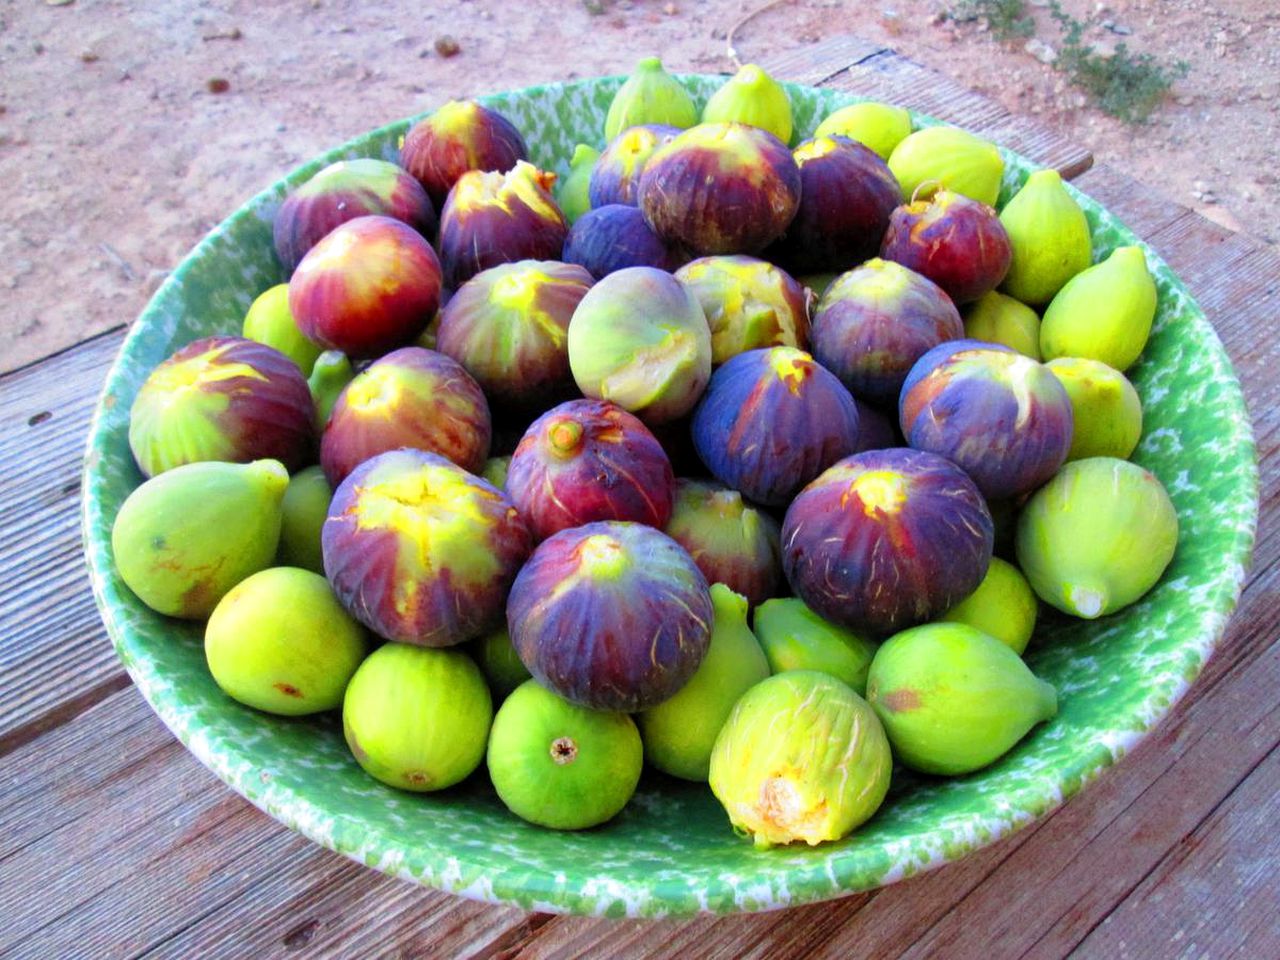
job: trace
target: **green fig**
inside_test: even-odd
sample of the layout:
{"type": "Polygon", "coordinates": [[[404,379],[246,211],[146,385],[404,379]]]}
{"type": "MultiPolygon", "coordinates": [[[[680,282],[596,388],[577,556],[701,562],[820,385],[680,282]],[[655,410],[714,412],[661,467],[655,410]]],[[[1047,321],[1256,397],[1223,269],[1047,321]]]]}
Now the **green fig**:
{"type": "Polygon", "coordinates": [[[913,132],[899,143],[888,160],[889,168],[900,184],[904,200],[910,201],[918,188],[927,183],[936,183],[940,188],[955,192],[993,207],[998,199],[1004,168],[1003,160],[996,146],[956,127],[936,126],[913,132]]]}
{"type": "Polygon", "coordinates": [[[509,633],[505,626],[477,639],[474,644],[473,653],[493,692],[499,701],[503,700],[525,681],[531,678],[531,674],[520,659],[510,638],[509,633]]]}
{"type": "Polygon", "coordinates": [[[488,770],[495,789],[506,806],[519,817],[539,825],[562,830],[584,829],[607,821],[621,811],[635,791],[643,765],[643,748],[635,723],[627,714],[596,711],[565,700],[530,679],[508,696],[495,717],[487,751],[488,770]]]}
{"type": "Polygon", "coordinates": [[[591,209],[589,197],[589,185],[592,172],[600,154],[599,150],[584,144],[577,144],[570,161],[568,173],[557,181],[554,188],[554,197],[569,224],[572,225],[578,218],[591,209]]]}
{"type": "Polygon", "coordinates": [[[1040,361],[1040,318],[1034,310],[1018,300],[995,291],[989,291],[968,307],[964,317],[965,338],[1004,345],[1034,360],[1040,361]]]}
{"type": "Polygon", "coordinates": [[[835,135],[844,136],[862,143],[887,162],[897,146],[912,133],[912,121],[908,110],[874,101],[865,101],[841,108],[829,115],[817,128],[814,135],[815,139],[835,135]]]}
{"type": "Polygon", "coordinates": [[[882,722],[897,759],[910,768],[930,774],[959,775],[982,769],[1004,755],[1035,725],[1057,714],[1057,698],[1054,686],[1036,677],[1011,647],[965,623],[933,623],[899,632],[881,645],[870,668],[867,698],[882,722]]]}
{"type": "Polygon", "coordinates": [[[243,321],[242,337],[271,346],[287,356],[297,364],[304,376],[309,376],[316,360],[324,352],[324,347],[308,339],[299,329],[289,307],[288,296],[289,285],[285,283],[271,287],[256,298],[251,305],[243,321]]]}
{"type": "Polygon", "coordinates": [[[1067,460],[1071,461],[1101,456],[1129,459],[1141,438],[1143,419],[1142,405],[1137,391],[1123,374],[1096,360],[1064,357],[1052,360],[1046,366],[1061,383],[1066,390],[1073,409],[1074,431],[1067,460]]]}
{"type": "Polygon", "coordinates": [[[1033,172],[1021,188],[1009,201],[1000,213],[1000,219],[1008,235],[1012,254],[1010,266],[1000,288],[1019,301],[1036,306],[1047,304],[1070,279],[1089,267],[1093,261],[1090,231],[1084,212],[1063,185],[1060,174],[1054,168],[1033,172]]]}
{"type": "Polygon", "coordinates": [[[702,112],[702,123],[739,122],[763,129],[771,133],[786,145],[790,143],[793,130],[793,121],[791,104],[785,89],[758,65],[749,64],[742,67],[709,98],[702,112]]]}
{"type": "Polygon", "coordinates": [[[1136,601],[1157,582],[1174,556],[1178,537],[1178,519],[1168,492],[1153,474],[1131,462],[1109,457],[1096,457],[1069,463],[1028,501],[1020,515],[1016,535],[1016,551],[1019,564],[1039,598],[1067,614],[1092,619],[1113,613],[1136,601]]]}
{"type": "Polygon", "coordinates": [[[294,567],[275,567],[251,575],[226,594],[212,612],[205,631],[205,651],[209,669],[221,689],[240,703],[278,715],[299,716],[333,709],[341,705],[346,687],[368,650],[367,632],[341,606],[323,575],[294,567]]]}
{"type": "Polygon", "coordinates": [[[337,349],[323,352],[316,360],[309,377],[308,382],[315,409],[314,422],[317,434],[323,433],[331,412],[339,396],[356,374],[346,355],[337,349]]]}
{"type": "Polygon", "coordinates": [[[510,465],[511,455],[496,457],[490,457],[485,463],[481,473],[482,477],[500,490],[504,490],[510,465]]]}
{"type": "Polygon", "coordinates": [[[739,697],[755,684],[769,676],[770,667],[753,633],[747,625],[748,600],[719,582],[710,586],[714,615],[714,624],[707,653],[693,676],[673,697],[639,714],[638,721],[646,759],[657,769],[683,779],[706,782],[709,773],[710,759],[717,735],[739,697]]]}
{"type": "Polygon", "coordinates": [[[621,132],[630,127],[647,124],[664,124],[684,130],[698,123],[698,112],[693,100],[681,83],[665,71],[659,58],[649,57],[640,60],[631,76],[623,83],[612,101],[606,119],[604,131],[605,141],[610,142],[621,132]]]}
{"type": "Polygon", "coordinates": [[[378,648],[365,659],[349,682],[343,702],[344,739],[360,766],[372,777],[391,786],[419,793],[443,789],[465,779],[483,760],[493,714],[491,695],[483,676],[473,660],[461,651],[390,642],[378,648]]]}
{"type": "Polygon", "coordinates": [[[205,619],[224,596],[243,579],[269,566],[276,552],[281,528],[281,502],[290,478],[283,464],[272,459],[243,464],[212,461],[191,463],[168,470],[144,482],[128,496],[117,515],[112,528],[112,549],[116,568],[126,585],[150,608],[167,615],[189,619],[205,619]]]}
{"type": "Polygon", "coordinates": [[[1138,359],[1149,337],[1157,305],[1157,292],[1142,249],[1137,246],[1118,247],[1107,259],[1081,272],[1068,281],[1048,305],[1041,322],[1041,353],[1045,361],[1067,356],[1098,360],[1122,372],[1138,359]]]}
{"type": "Polygon", "coordinates": [[[276,561],[283,566],[300,567],[320,574],[324,573],[321,545],[321,530],[326,519],[332,496],[332,490],[320,466],[315,465],[295,473],[290,479],[281,503],[282,522],[276,561]]]}
{"type": "Polygon", "coordinates": [[[1032,636],[1037,616],[1037,604],[1036,597],[1026,579],[1016,567],[1003,559],[993,557],[984,578],[975,591],[941,617],[942,621],[968,624],[998,640],[1020,655],[1024,652],[1032,636]]]}
{"type": "Polygon", "coordinates": [[[839,679],[861,695],[865,692],[867,672],[876,648],[872,641],[851,630],[826,621],[798,598],[776,598],[759,605],[754,614],[754,632],[764,650],[771,672],[778,673],[789,670],[818,670],[839,679]]]}
{"type": "Polygon", "coordinates": [[[813,671],[786,671],[756,684],[739,699],[715,742],[708,781],[737,832],[751,836],[757,849],[801,840],[811,845],[844,837],[876,812],[888,791],[893,761],[884,729],[867,702],[846,685],[824,673],[813,671]]]}

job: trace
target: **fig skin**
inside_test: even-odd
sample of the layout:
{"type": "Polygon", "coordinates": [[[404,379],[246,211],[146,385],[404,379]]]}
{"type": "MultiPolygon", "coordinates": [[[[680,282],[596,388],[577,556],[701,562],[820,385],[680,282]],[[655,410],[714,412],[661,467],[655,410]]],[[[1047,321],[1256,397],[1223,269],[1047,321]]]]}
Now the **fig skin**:
{"type": "Polygon", "coordinates": [[[637,125],[660,124],[685,129],[698,123],[698,111],[691,97],[680,82],[665,71],[659,58],[647,57],[639,60],[635,69],[615,95],[607,114],[604,131],[605,141],[611,141],[626,129],[637,125]]]}
{"type": "Polygon", "coordinates": [[[574,392],[567,351],[568,326],[575,310],[594,282],[590,274],[580,266],[552,261],[525,260],[484,270],[462,285],[442,309],[435,349],[461,364],[495,404],[529,410],[569,396],[574,392]]]}
{"type": "Polygon", "coordinates": [[[314,406],[313,424],[317,437],[321,437],[333,409],[342,392],[354,377],[355,372],[349,359],[339,350],[326,350],[317,358],[307,382],[314,406]]]}
{"type": "Polygon", "coordinates": [[[815,132],[814,137],[843,136],[862,143],[874,151],[879,157],[887,162],[898,144],[912,133],[912,121],[908,110],[873,101],[864,101],[838,109],[821,122],[815,132]]]}
{"type": "Polygon", "coordinates": [[[718,366],[737,354],[753,349],[777,346],[787,346],[808,350],[810,295],[806,289],[781,268],[759,258],[735,255],[703,257],[684,264],[673,275],[699,302],[707,319],[711,334],[713,366],[718,366]]]}
{"type": "Polygon", "coordinates": [[[307,339],[300,331],[288,305],[288,284],[278,284],[263,292],[253,301],[243,321],[242,334],[244,338],[271,346],[287,356],[297,364],[304,377],[309,377],[316,361],[323,351],[324,347],[307,339]]]}
{"type": "Polygon", "coordinates": [[[950,297],[935,282],[893,261],[875,258],[840,276],[826,291],[814,312],[811,340],[814,357],[837,377],[856,396],[875,404],[895,404],[910,368],[925,352],[941,343],[964,336],[961,317],[950,297]]]}
{"type": "Polygon", "coordinates": [[[950,458],[969,474],[987,499],[1011,499],[1033,490],[1053,476],[1066,460],[1073,437],[1074,417],[1068,393],[1045,366],[1008,348],[962,340],[943,344],[920,357],[904,383],[899,406],[900,424],[909,446],[950,458]]]}
{"type": "Polygon", "coordinates": [[[715,483],[681,479],[676,481],[673,511],[664,531],[688,552],[709,583],[720,584],[745,597],[749,606],[753,607],[776,595],[782,577],[778,522],[769,514],[746,503],[737,491],[715,483]]]}
{"type": "Polygon", "coordinates": [[[296,567],[323,574],[323,558],[321,546],[321,530],[326,519],[333,492],[320,466],[315,465],[297,472],[290,478],[281,503],[282,522],[276,562],[281,566],[296,567]]]}
{"type": "Polygon", "coordinates": [[[786,505],[798,490],[836,461],[854,452],[860,435],[855,401],[835,376],[807,353],[786,346],[741,353],[717,369],[693,416],[693,438],[697,452],[714,477],[756,503],[777,507],[786,505]]]}
{"type": "Polygon", "coordinates": [[[868,671],[876,650],[876,644],[858,633],[825,620],[796,597],[771,599],[756,609],[753,621],[754,631],[769,663],[770,670],[775,674],[790,670],[815,670],[828,674],[844,683],[861,696],[865,696],[868,671]]]}
{"type": "Polygon", "coordinates": [[[855,396],[854,401],[858,412],[859,438],[854,453],[904,446],[904,441],[900,436],[893,419],[881,409],[870,405],[855,396]]]}
{"type": "Polygon", "coordinates": [[[321,534],[325,571],[340,602],[357,619],[383,638],[432,647],[452,646],[498,627],[509,588],[532,545],[529,530],[506,495],[437,454],[411,449],[401,449],[377,455],[358,466],[336,490],[321,534]]]}
{"type": "Polygon", "coordinates": [[[482,636],[473,643],[471,652],[483,672],[496,699],[501,702],[532,676],[519,658],[510,639],[507,629],[503,626],[482,636]]]}
{"type": "Polygon", "coordinates": [[[788,507],[782,526],[783,570],[793,590],[813,611],[833,623],[874,635],[883,635],[936,618],[976,589],[986,574],[994,545],[991,513],[973,481],[955,464],[932,453],[900,448],[866,452],[839,461],[805,488],[788,507]]]}
{"type": "Polygon", "coordinates": [[[1010,268],[1002,284],[1002,290],[1021,301],[1036,306],[1047,304],[1070,279],[1090,266],[1092,262],[1091,234],[1085,214],[1064,186],[1057,170],[1047,169],[1034,172],[1001,211],[1000,218],[1010,239],[1012,255],[1010,268]]]}
{"type": "Polygon", "coordinates": [[[615,204],[636,206],[639,179],[647,161],[658,148],[681,133],[681,128],[660,124],[648,124],[630,127],[613,138],[600,155],[591,173],[588,194],[590,205],[593,209],[615,204]]]}
{"type": "Polygon", "coordinates": [[[1149,338],[1158,302],[1157,291],[1141,246],[1118,247],[1103,261],[1081,272],[1067,282],[1050,303],[1042,318],[1040,338],[1041,354],[1047,360],[1068,357],[1080,357],[1100,361],[1123,373],[1138,360],[1149,338]]]}
{"type": "Polygon", "coordinates": [[[278,459],[293,471],[311,460],[314,441],[311,394],[297,364],[276,349],[256,341],[235,337],[208,337],[182,347],[149,374],[130,409],[129,444],[138,468],[148,478],[185,464],[202,461],[249,462],[264,459],[278,459]]]}
{"type": "Polygon", "coordinates": [[[888,160],[888,165],[901,186],[903,201],[910,201],[923,184],[933,181],[946,190],[956,192],[988,206],[994,206],[998,199],[1004,168],[1003,159],[998,149],[992,144],[956,127],[936,126],[919,130],[905,137],[894,149],[888,160]]]}
{"type": "Polygon", "coordinates": [[[652,231],[641,212],[636,207],[617,204],[596,207],[582,216],[570,230],[564,246],[563,259],[568,263],[583,266],[597,281],[616,271],[632,267],[650,267],[666,271],[674,270],[686,260],[681,250],[666,243],[652,231]]]}
{"type": "Polygon", "coordinates": [[[516,815],[536,825],[563,830],[584,829],[604,823],[618,814],[634,794],[643,766],[642,742],[633,720],[625,714],[596,711],[571,703],[531,680],[518,687],[502,705],[495,717],[487,751],[488,772],[501,801],[516,815]]]}
{"type": "Polygon", "coordinates": [[[339,605],[323,575],[289,566],[267,569],[246,578],[222,598],[210,616],[205,630],[204,647],[209,669],[220,688],[239,703],[282,716],[304,716],[340,707],[346,687],[368,650],[366,631],[339,605]]]}
{"type": "Polygon", "coordinates": [[[843,136],[810,139],[796,147],[792,154],[800,171],[801,189],[798,211],[783,235],[765,254],[794,272],[811,273],[847,270],[877,255],[894,211],[901,202],[899,185],[885,162],[869,148],[843,136]]]}
{"type": "Polygon", "coordinates": [[[511,459],[510,455],[490,457],[486,462],[480,476],[489,482],[499,490],[505,490],[506,482],[511,459]]]}
{"type": "Polygon", "coordinates": [[[1124,375],[1099,361],[1080,358],[1058,358],[1047,363],[1046,367],[1064,387],[1072,404],[1074,426],[1071,445],[1067,458],[1067,462],[1099,456],[1129,459],[1142,436],[1143,412],[1137,391],[1124,375]]]}
{"type": "Polygon", "coordinates": [[[1037,604],[1035,595],[1026,579],[1013,564],[993,556],[987,574],[975,592],[945,613],[941,619],[947,622],[963,623],[978,629],[1004,644],[1020,656],[1024,652],[1033,634],[1037,616],[1037,604]]]}
{"type": "Polygon", "coordinates": [[[449,101],[412,127],[405,136],[400,149],[400,163],[423,187],[438,210],[451,189],[464,172],[474,171],[506,173],[520,161],[528,159],[528,149],[518,129],[504,116],[473,101],[449,101]]]}
{"type": "Polygon", "coordinates": [[[359,464],[380,453],[401,448],[411,448],[440,454],[471,473],[480,473],[488,456],[493,429],[488,404],[480,387],[458,362],[443,354],[417,347],[405,347],[388,354],[359,373],[340,395],[332,411],[321,441],[320,460],[330,484],[336,488],[359,464]]]}
{"type": "Polygon", "coordinates": [[[922,626],[901,632],[881,645],[869,671],[867,699],[883,724],[896,758],[907,767],[926,773],[954,776],[985,768],[1009,751],[1033,726],[1056,715],[1057,697],[1054,687],[1034,676],[1018,655],[1006,645],[967,624],[943,623],[922,626]]]}
{"type": "Polygon", "coordinates": [[[508,630],[521,659],[539,682],[564,698],[593,709],[632,712],[647,709],[674,695],[691,677],[706,654],[713,617],[707,582],[685,550],[662,532],[642,524],[612,521],[592,523],[559,532],[538,546],[515,580],[507,604],[508,630]]]}
{"type": "Polygon", "coordinates": [[[492,700],[482,674],[472,659],[460,651],[430,649],[388,642],[369,655],[351,678],[343,702],[343,728],[346,742],[357,762],[370,776],[393,787],[414,792],[442,790],[463,780],[483,762],[493,714],[492,700]]]}
{"type": "Polygon", "coordinates": [[[738,698],[770,675],[769,663],[747,624],[747,599],[721,583],[713,583],[710,590],[714,613],[714,623],[706,656],[690,679],[674,696],[637,716],[646,760],[658,770],[681,779],[706,782],[709,774],[710,760],[716,739],[738,698]]]}
{"type": "Polygon", "coordinates": [[[562,530],[604,520],[631,521],[662,529],[671,517],[674,485],[671,463],[658,441],[641,421],[613,403],[584,399],[563,402],[534,421],[511,456],[505,489],[536,539],[541,541],[562,530]]]}
{"type": "Polygon", "coordinates": [[[792,141],[793,121],[791,104],[785,89],[765,71],[754,63],[743,66],[708,98],[701,117],[703,123],[717,123],[738,122],[766,130],[786,145],[792,141]]]}
{"type": "Polygon", "coordinates": [[[335,162],[320,171],[288,195],[276,214],[273,229],[274,248],[286,272],[291,274],[308,251],[336,227],[359,216],[379,215],[401,220],[429,240],[434,234],[437,226],[435,210],[426,192],[416,179],[398,165],[377,159],[361,158],[335,162]]]}
{"type": "Polygon", "coordinates": [[[653,153],[644,167],[638,191],[638,205],[656,234],[671,243],[677,243],[695,254],[757,254],[785,232],[799,208],[801,185],[800,171],[785,144],[766,131],[740,123],[701,124],[679,135],[653,153]]]}
{"type": "Polygon", "coordinates": [[[413,341],[435,314],[440,301],[441,268],[435,252],[425,239],[408,225],[388,217],[368,216],[347,221],[320,240],[300,262],[289,282],[289,306],[303,335],[327,348],[341,350],[353,359],[373,358],[413,341]]]}
{"type": "Polygon", "coordinates": [[[940,190],[931,199],[912,202],[898,208],[891,215],[880,251],[881,258],[895,261],[927,277],[943,289],[957,305],[972,302],[996,288],[1005,277],[1011,261],[1011,250],[1007,233],[993,209],[955,192],[940,190]]]}
{"type": "Polygon", "coordinates": [[[652,426],[678,419],[688,413],[700,397],[711,375],[711,340],[706,318],[696,300],[669,274],[655,268],[635,267],[616,271],[595,284],[579,304],[569,325],[568,348],[570,367],[578,387],[586,397],[614,402],[652,426]]]}
{"type": "Polygon", "coordinates": [[[802,840],[811,846],[843,838],[876,813],[888,791],[893,762],[885,732],[871,707],[846,684],[817,671],[786,671],[758,683],[739,699],[716,740],[711,760],[709,783],[737,832],[751,836],[757,850],[802,840]]]}
{"type": "Polygon", "coordinates": [[[456,289],[480,272],[500,264],[525,260],[554,260],[559,258],[568,232],[567,221],[549,191],[556,178],[555,174],[544,172],[521,160],[508,173],[470,171],[462,175],[449,193],[442,209],[438,245],[445,286],[456,289]]]}
{"type": "Polygon", "coordinates": [[[1039,341],[1040,337],[1040,319],[1037,313],[1024,303],[997,291],[990,291],[971,304],[964,314],[964,338],[1004,345],[1036,361],[1041,360],[1039,341]]]}
{"type": "Polygon", "coordinates": [[[577,144],[571,158],[567,175],[557,179],[553,192],[556,201],[570,227],[591,208],[589,196],[589,185],[594,166],[600,156],[600,151],[586,144],[577,144]]]}
{"type": "Polygon", "coordinates": [[[1097,457],[1071,462],[1031,497],[1019,515],[1015,541],[1018,563],[1040,599],[1066,613],[1087,619],[1107,616],[1139,600],[1158,582],[1175,555],[1178,538],[1178,516],[1167,491],[1154,475],[1133,463],[1110,457],[1097,457]]]}
{"type": "Polygon", "coordinates": [[[150,609],[169,616],[197,620],[206,619],[221,598],[245,578],[270,566],[277,549],[281,523],[281,501],[290,477],[280,461],[262,460],[247,464],[200,462],[180,466],[144,482],[132,491],[119,510],[112,527],[112,557],[123,583],[150,609]]]}

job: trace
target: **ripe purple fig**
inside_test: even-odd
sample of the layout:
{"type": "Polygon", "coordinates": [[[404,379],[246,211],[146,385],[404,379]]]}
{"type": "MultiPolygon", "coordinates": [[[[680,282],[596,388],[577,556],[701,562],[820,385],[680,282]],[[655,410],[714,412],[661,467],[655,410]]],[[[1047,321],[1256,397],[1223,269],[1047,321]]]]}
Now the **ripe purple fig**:
{"type": "Polygon", "coordinates": [[[564,246],[563,258],[566,262],[580,265],[588,270],[595,279],[601,279],[611,273],[630,267],[652,267],[667,271],[673,270],[686,259],[681,252],[658,237],[651,229],[638,208],[619,204],[609,204],[591,210],[578,219],[570,230],[564,246]]]}
{"type": "Polygon", "coordinates": [[[648,159],[659,147],[668,142],[680,133],[680,128],[659,124],[633,126],[625,130],[612,140],[601,154],[592,171],[588,191],[592,209],[614,204],[635,206],[639,180],[648,159]]]}
{"type": "Polygon", "coordinates": [[[408,130],[401,147],[401,165],[419,181],[438,208],[461,175],[471,170],[505,172],[528,157],[528,149],[517,128],[502,115],[473,101],[449,101],[408,130]]]}

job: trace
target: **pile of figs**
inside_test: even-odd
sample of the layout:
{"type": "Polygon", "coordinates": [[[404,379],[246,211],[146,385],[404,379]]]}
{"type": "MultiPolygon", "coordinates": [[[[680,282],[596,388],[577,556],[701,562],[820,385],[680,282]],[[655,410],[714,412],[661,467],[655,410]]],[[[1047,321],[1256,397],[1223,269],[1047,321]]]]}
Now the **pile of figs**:
{"type": "Polygon", "coordinates": [[[756,66],[746,67],[702,106],[651,58],[619,89],[600,142],[577,146],[562,178],[533,165],[519,129],[477,102],[448,103],[407,131],[398,164],[368,158],[333,164],[296,189],[277,211],[273,241],[287,281],[260,294],[240,332],[188,343],[151,373],[132,407],[129,440],[143,478],[116,516],[112,541],[117,572],[145,605],[166,616],[202,620],[211,677],[234,700],[287,717],[339,710],[351,755],[373,778],[406,791],[444,790],[483,768],[513,814],[552,829],[604,824],[627,805],[646,764],[663,775],[709,783],[733,827],[760,846],[837,840],[877,813],[896,764],[924,775],[961,776],[996,762],[1058,707],[1056,691],[1022,661],[1039,615],[1103,618],[1139,600],[1161,577],[1177,547],[1178,517],[1160,481],[1128,459],[1142,436],[1142,403],[1124,371],[1140,358],[1156,311],[1156,288],[1138,246],[1095,258],[1086,216],[1054,170],[1034,172],[998,211],[1004,161],[996,147],[953,127],[913,129],[910,114],[886,104],[858,103],[837,111],[797,144],[787,91],[756,66]]]}

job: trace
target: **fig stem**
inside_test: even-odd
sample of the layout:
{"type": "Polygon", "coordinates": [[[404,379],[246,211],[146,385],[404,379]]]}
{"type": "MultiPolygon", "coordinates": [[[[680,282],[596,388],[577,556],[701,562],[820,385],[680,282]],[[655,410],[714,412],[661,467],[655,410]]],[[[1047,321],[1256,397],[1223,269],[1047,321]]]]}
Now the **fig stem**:
{"type": "Polygon", "coordinates": [[[927,179],[918,184],[912,194],[910,202],[913,204],[922,199],[927,201],[933,197],[944,185],[940,180],[934,179],[927,179]]]}

